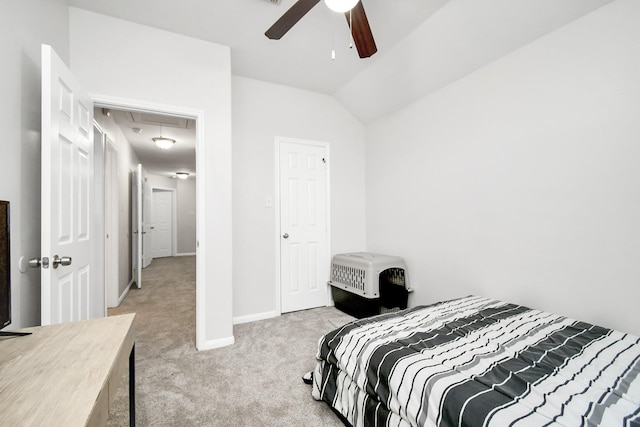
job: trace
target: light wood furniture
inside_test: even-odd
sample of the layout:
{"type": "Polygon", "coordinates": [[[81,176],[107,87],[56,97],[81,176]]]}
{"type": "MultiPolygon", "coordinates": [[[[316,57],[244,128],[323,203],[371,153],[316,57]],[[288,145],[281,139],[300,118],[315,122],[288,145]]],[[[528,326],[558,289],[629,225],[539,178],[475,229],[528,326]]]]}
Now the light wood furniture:
{"type": "Polygon", "coordinates": [[[131,426],[135,424],[134,313],[118,316],[23,329],[33,334],[26,336],[0,339],[0,426],[104,426],[108,417],[109,409],[125,367],[129,361],[130,413],[131,426]]]}

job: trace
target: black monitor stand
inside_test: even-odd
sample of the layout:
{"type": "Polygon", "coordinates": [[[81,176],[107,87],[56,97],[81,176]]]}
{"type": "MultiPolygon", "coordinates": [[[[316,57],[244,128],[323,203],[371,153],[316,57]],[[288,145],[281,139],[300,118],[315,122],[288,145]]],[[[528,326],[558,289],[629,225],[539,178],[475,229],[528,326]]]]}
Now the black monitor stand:
{"type": "Polygon", "coordinates": [[[9,337],[24,336],[32,334],[29,332],[16,332],[0,331],[0,337],[9,337]]]}

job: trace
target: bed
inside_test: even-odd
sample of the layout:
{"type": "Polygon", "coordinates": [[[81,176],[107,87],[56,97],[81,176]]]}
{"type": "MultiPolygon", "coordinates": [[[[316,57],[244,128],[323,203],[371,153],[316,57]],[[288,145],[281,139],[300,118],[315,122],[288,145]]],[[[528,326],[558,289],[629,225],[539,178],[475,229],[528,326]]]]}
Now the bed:
{"type": "Polygon", "coordinates": [[[354,321],[325,334],[319,342],[316,367],[313,374],[313,398],[327,402],[345,423],[355,427],[372,426],[640,426],[640,341],[638,337],[522,306],[477,296],[463,298],[354,321]]]}

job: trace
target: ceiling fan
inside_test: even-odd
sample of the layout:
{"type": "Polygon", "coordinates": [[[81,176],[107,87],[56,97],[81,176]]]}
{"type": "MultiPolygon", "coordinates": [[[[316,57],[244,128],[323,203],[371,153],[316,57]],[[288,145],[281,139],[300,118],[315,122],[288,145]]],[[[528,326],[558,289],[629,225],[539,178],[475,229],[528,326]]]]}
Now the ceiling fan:
{"type": "MultiPolygon", "coordinates": [[[[364,8],[360,0],[325,0],[325,2],[330,9],[337,11],[344,12],[348,24],[351,28],[352,37],[360,58],[366,58],[371,56],[377,52],[377,48],[368,21],[364,8]]],[[[321,0],[299,0],[264,33],[270,39],[279,39],[285,34],[321,0]]]]}

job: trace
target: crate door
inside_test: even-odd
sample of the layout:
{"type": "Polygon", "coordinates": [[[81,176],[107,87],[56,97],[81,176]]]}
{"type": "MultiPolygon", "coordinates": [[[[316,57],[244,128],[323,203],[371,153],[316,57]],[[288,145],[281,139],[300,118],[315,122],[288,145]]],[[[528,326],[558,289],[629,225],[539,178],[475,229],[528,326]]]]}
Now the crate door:
{"type": "Polygon", "coordinates": [[[280,273],[281,313],[289,312],[327,305],[327,284],[329,272],[328,252],[327,199],[327,176],[327,147],[323,145],[287,141],[281,140],[279,148],[280,224],[280,273]]]}

